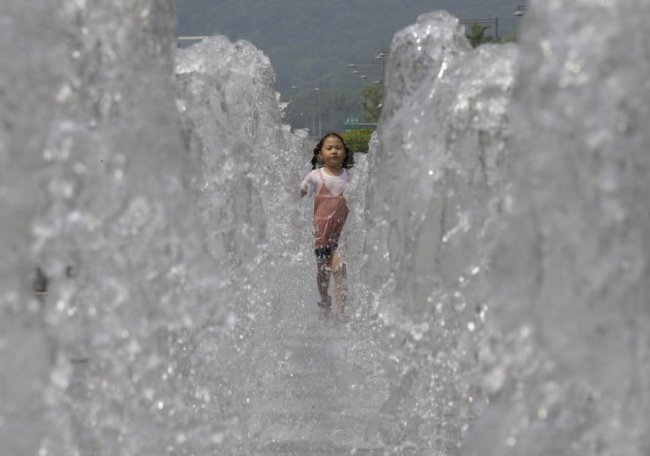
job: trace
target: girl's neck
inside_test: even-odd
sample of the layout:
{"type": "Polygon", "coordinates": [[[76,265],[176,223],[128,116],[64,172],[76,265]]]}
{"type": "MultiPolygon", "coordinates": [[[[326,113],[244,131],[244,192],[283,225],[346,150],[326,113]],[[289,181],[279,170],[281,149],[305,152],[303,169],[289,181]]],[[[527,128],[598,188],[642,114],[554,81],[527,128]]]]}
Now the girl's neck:
{"type": "Polygon", "coordinates": [[[343,167],[339,167],[335,169],[331,168],[327,166],[324,166],[323,169],[327,174],[334,176],[340,176],[344,171],[343,167]]]}

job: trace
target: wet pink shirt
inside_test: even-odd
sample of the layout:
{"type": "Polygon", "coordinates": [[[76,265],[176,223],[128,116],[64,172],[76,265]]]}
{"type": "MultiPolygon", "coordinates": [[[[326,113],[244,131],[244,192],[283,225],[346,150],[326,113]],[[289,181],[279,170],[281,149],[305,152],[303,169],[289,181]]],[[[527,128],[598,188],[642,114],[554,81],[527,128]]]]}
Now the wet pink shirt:
{"type": "Polygon", "coordinates": [[[315,230],[315,248],[321,248],[329,246],[337,246],[341,232],[346,221],[349,211],[344,194],[345,185],[350,182],[350,174],[345,168],[340,176],[331,176],[321,168],[310,172],[301,184],[301,189],[310,193],[315,192],[314,217],[313,221],[315,230]]]}

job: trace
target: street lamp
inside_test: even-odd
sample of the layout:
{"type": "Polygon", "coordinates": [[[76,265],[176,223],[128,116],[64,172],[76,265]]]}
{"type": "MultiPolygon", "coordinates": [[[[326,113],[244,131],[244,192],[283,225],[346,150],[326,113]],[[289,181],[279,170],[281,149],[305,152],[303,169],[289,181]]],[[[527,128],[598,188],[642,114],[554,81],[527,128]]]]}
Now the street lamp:
{"type": "Polygon", "coordinates": [[[513,13],[513,17],[514,16],[520,17],[523,16],[527,9],[527,5],[518,5],[516,9],[513,13]]]}
{"type": "MultiPolygon", "coordinates": [[[[320,137],[322,134],[322,109],[321,86],[321,82],[317,80],[310,80],[306,81],[300,81],[307,87],[314,85],[310,90],[313,96],[312,109],[312,120],[311,135],[317,135],[320,137]]],[[[299,86],[294,84],[290,89],[296,90],[300,88],[299,86]]]]}
{"type": "Polygon", "coordinates": [[[383,56],[381,62],[350,63],[348,66],[351,70],[352,74],[356,75],[365,80],[368,79],[368,75],[364,73],[377,72],[378,69],[375,67],[378,65],[382,65],[380,79],[373,82],[379,84],[383,84],[383,56]],[[362,74],[359,67],[367,67],[362,74]]]}
{"type": "Polygon", "coordinates": [[[381,50],[375,55],[375,59],[381,61],[382,68],[381,77],[381,82],[383,85],[383,82],[385,78],[385,61],[388,56],[388,51],[386,50],[381,50]]]}
{"type": "Polygon", "coordinates": [[[209,38],[209,36],[178,36],[177,39],[177,43],[180,44],[180,42],[187,41],[200,41],[209,38]]]}
{"type": "MultiPolygon", "coordinates": [[[[377,92],[380,101],[378,102],[376,107],[380,109],[382,105],[381,100],[383,98],[385,74],[385,61],[388,55],[388,50],[382,49],[375,54],[374,61],[359,63],[350,63],[347,65],[350,69],[352,73],[358,76],[365,81],[368,80],[368,76],[360,71],[360,68],[365,68],[363,72],[367,73],[374,72],[374,74],[380,73],[378,79],[372,80],[372,83],[380,87],[377,92]]],[[[366,96],[370,97],[369,100],[374,100],[373,91],[361,96],[364,101],[366,96]]],[[[370,126],[376,126],[376,123],[363,124],[363,125],[370,126]]],[[[364,103],[364,110],[367,110],[365,100],[364,103]]],[[[372,117],[376,116],[375,115],[373,106],[373,112],[372,117]]],[[[370,114],[367,113],[366,113],[370,119],[370,114]]],[[[357,123],[357,126],[362,125],[357,123]]]]}
{"type": "Polygon", "coordinates": [[[318,137],[320,138],[322,135],[322,120],[321,105],[322,105],[321,101],[321,97],[320,82],[318,86],[314,88],[314,90],[317,94],[318,104],[318,137]]]}
{"type": "Polygon", "coordinates": [[[357,75],[364,80],[368,78],[368,76],[360,71],[358,67],[363,66],[368,67],[368,70],[375,71],[377,65],[381,65],[381,72],[380,79],[372,82],[379,85],[383,84],[385,73],[385,60],[388,55],[388,50],[382,49],[376,53],[374,59],[378,61],[376,62],[350,63],[348,66],[351,70],[352,74],[357,75]]]}

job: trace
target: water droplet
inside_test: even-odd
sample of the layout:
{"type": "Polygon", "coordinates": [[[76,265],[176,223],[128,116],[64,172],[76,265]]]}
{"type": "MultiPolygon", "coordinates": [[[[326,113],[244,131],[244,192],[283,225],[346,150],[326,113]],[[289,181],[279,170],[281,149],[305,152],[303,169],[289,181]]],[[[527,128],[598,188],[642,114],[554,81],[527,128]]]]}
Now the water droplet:
{"type": "Polygon", "coordinates": [[[475,329],[475,323],[473,322],[469,322],[467,325],[468,330],[471,332],[473,332],[475,329]]]}
{"type": "Polygon", "coordinates": [[[162,410],[164,407],[164,402],[162,401],[158,401],[156,405],[156,407],[159,409],[157,410],[162,410]]]}
{"type": "Polygon", "coordinates": [[[511,436],[506,439],[506,443],[508,447],[514,447],[516,444],[516,439],[513,437],[511,436]]]}
{"type": "Polygon", "coordinates": [[[70,87],[67,83],[62,85],[57,94],[55,98],[57,102],[62,103],[66,101],[70,96],[73,93],[70,87]]]}

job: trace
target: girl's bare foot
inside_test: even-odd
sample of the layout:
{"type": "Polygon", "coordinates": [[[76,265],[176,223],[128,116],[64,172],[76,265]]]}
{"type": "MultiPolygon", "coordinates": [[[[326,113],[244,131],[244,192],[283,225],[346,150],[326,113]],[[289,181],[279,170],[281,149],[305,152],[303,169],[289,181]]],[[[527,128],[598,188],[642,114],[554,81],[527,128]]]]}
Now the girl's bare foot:
{"type": "Polygon", "coordinates": [[[336,322],[343,323],[347,322],[349,319],[347,314],[342,312],[340,313],[335,313],[334,317],[336,321],[336,322]]]}
{"type": "Polygon", "coordinates": [[[331,297],[327,295],[326,294],[325,298],[321,298],[321,301],[317,302],[317,306],[319,307],[320,311],[319,317],[323,318],[327,318],[330,316],[331,310],[331,297]]]}

